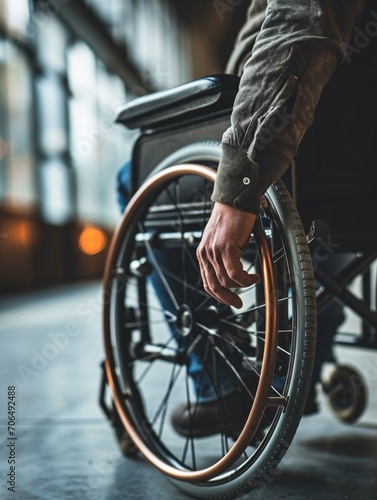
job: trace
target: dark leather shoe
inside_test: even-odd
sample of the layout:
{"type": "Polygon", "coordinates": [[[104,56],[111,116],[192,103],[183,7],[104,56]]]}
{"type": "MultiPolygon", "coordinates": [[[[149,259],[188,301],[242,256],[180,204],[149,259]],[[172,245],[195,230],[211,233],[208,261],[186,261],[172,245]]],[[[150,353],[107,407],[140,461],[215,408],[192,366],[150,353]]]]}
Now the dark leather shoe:
{"type": "MultiPolygon", "coordinates": [[[[242,431],[248,417],[252,404],[252,399],[249,393],[244,389],[239,388],[230,394],[218,400],[196,404],[192,403],[190,407],[186,404],[181,404],[173,411],[171,419],[172,425],[176,432],[181,435],[187,437],[203,437],[221,433],[236,439],[242,431]]],[[[267,408],[254,440],[258,436],[259,440],[263,435],[262,431],[266,428],[273,419],[276,411],[274,408],[267,408]]],[[[255,394],[258,381],[258,378],[252,378],[245,381],[251,394],[255,394]]]]}
{"type": "Polygon", "coordinates": [[[171,420],[173,427],[177,433],[183,436],[200,437],[208,436],[220,433],[235,437],[240,433],[247,419],[250,410],[241,398],[241,391],[236,391],[228,395],[215,401],[193,404],[190,407],[186,404],[181,404],[173,411],[171,420]]]}

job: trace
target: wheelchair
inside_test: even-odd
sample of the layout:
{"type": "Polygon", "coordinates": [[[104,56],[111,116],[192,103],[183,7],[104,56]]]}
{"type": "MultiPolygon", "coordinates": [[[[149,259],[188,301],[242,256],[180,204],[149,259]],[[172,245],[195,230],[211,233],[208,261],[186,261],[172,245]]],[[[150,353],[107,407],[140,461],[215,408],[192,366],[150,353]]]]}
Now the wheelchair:
{"type": "MultiPolygon", "coordinates": [[[[195,253],[211,210],[211,195],[220,158],[222,133],[228,128],[239,79],[230,75],[216,75],[134,100],[120,111],[117,121],[131,129],[140,129],[133,148],[131,179],[133,196],[116,230],[109,251],[104,276],[103,324],[105,355],[100,393],[100,405],[114,427],[121,452],[128,458],[141,454],[183,492],[197,498],[236,498],[249,491],[262,491],[275,476],[278,465],[290,446],[303,412],[311,380],[316,340],[317,298],[320,307],[333,295],[346,294],[347,303],[351,302],[344,288],[350,275],[355,276],[374,260],[375,253],[370,253],[341,274],[343,289],[319,269],[315,278],[325,285],[316,289],[310,248],[328,236],[327,225],[317,221],[306,234],[290,192],[295,194],[296,178],[289,191],[281,179],[273,184],[262,198],[259,216],[242,257],[244,269],[261,274],[261,283],[236,291],[242,298],[244,306],[239,310],[218,303],[204,292],[195,253]],[[170,422],[172,410],[180,403],[185,403],[193,419],[200,400],[201,387],[209,383],[217,396],[220,427],[214,435],[202,437],[190,432],[185,436],[175,433],[170,422]],[[243,428],[235,428],[232,424],[221,383],[224,375],[239,396],[239,402],[247,408],[243,428]],[[194,357],[203,364],[194,391],[192,366],[194,357]],[[155,297],[158,288],[163,290],[166,300],[160,301],[155,297]]],[[[355,385],[360,395],[361,385],[355,383],[355,372],[349,376],[343,372],[343,380],[335,377],[328,384],[328,394],[339,417],[350,422],[347,398],[355,385]]],[[[369,311],[367,320],[376,326],[376,313],[369,311]]]]}

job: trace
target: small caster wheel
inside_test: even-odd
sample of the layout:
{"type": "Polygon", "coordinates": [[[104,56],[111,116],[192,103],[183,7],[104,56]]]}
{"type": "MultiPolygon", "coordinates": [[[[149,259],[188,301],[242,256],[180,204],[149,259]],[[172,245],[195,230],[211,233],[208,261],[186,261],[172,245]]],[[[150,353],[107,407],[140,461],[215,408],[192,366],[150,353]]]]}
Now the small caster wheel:
{"type": "Polygon", "coordinates": [[[128,434],[124,426],[114,405],[113,406],[113,422],[112,422],[114,429],[118,446],[123,456],[129,458],[133,458],[137,456],[138,450],[134,443],[128,434]]]}
{"type": "Polygon", "coordinates": [[[335,416],[340,420],[347,423],[355,423],[364,411],[367,403],[367,390],[362,377],[356,370],[347,366],[337,366],[326,381],[323,382],[322,386],[327,398],[328,403],[335,416]]]}

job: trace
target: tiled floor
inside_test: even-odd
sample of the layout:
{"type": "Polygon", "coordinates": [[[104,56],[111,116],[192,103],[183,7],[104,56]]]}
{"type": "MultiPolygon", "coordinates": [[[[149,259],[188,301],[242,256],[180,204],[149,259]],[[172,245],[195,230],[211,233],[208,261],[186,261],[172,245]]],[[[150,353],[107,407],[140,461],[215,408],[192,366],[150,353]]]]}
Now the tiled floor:
{"type": "MultiPolygon", "coordinates": [[[[185,498],[141,458],[130,462],[120,457],[111,431],[98,406],[99,364],[102,359],[100,285],[95,283],[46,291],[0,301],[0,419],[1,428],[0,471],[0,498],[33,499],[156,500],[161,499],[174,500],[185,498]],[[6,442],[6,397],[9,384],[17,387],[17,494],[7,492],[6,475],[9,470],[6,442]]],[[[367,352],[343,350],[339,356],[358,367],[367,379],[370,391],[368,410],[357,425],[347,426],[336,421],[323,402],[321,414],[303,419],[295,440],[280,468],[276,480],[269,484],[261,496],[250,493],[242,498],[326,500],[332,499],[371,500],[377,499],[377,397],[375,389],[377,378],[377,352],[367,352]]]]}

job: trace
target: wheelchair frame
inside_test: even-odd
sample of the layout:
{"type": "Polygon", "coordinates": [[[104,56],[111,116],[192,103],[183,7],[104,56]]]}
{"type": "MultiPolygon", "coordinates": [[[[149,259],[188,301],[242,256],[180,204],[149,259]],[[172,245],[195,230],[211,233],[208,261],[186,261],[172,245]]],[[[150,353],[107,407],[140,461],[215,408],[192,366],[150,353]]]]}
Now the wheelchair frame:
{"type": "MultiPolygon", "coordinates": [[[[153,181],[170,166],[164,160],[173,156],[175,151],[203,140],[220,142],[223,131],[228,127],[233,101],[237,91],[237,78],[228,76],[223,77],[211,77],[210,84],[203,79],[203,87],[189,85],[182,86],[181,93],[165,91],[156,97],[141,99],[121,110],[117,121],[130,128],[140,128],[140,133],[133,148],[132,165],[132,188],[134,193],[147,180],[153,175],[153,181]]],[[[363,334],[360,340],[351,335],[338,335],[335,343],[364,347],[376,348],[377,314],[371,309],[370,276],[370,265],[377,257],[377,252],[369,250],[365,255],[359,257],[334,278],[330,277],[322,270],[316,268],[315,275],[322,287],[317,294],[319,311],[333,296],[338,298],[358,314],[364,321],[363,334]],[[346,289],[347,285],[358,273],[363,275],[364,300],[359,299],[346,289]]],[[[114,423],[114,411],[105,403],[107,382],[111,385],[113,392],[120,392],[112,371],[107,363],[103,373],[100,394],[100,405],[109,419],[114,423]]],[[[145,447],[132,426],[122,420],[131,439],[150,461],[168,475],[185,481],[185,474],[175,474],[167,467],[158,463],[145,447]]],[[[307,237],[311,248],[317,242],[321,243],[329,234],[325,224],[315,221],[307,237]]],[[[225,471],[229,464],[226,460],[220,467],[201,471],[191,475],[190,481],[206,481],[225,471]]],[[[257,430],[254,424],[242,434],[248,441],[257,430]]],[[[105,284],[110,281],[111,269],[108,264],[105,275],[105,284]]],[[[136,450],[130,451],[129,441],[123,452],[128,456],[133,455],[136,450]]],[[[123,413],[127,410],[116,401],[116,413],[123,413]]],[[[295,184],[295,173],[286,175],[293,187],[295,184]]],[[[106,352],[110,353],[111,347],[107,338],[106,343],[106,352]]],[[[110,314],[105,300],[105,316],[110,314]]],[[[113,247],[119,244],[119,238],[115,237],[113,247]]],[[[234,454],[239,453],[235,445],[234,454]]]]}

